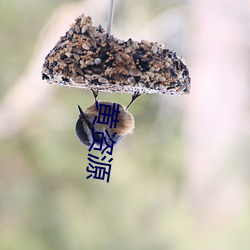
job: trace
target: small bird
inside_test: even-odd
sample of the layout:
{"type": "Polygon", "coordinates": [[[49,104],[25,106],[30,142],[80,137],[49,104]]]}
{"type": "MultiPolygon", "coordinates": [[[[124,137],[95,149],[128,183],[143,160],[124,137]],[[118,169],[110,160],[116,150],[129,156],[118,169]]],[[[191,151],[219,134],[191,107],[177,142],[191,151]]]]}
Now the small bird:
{"type": "MultiPolygon", "coordinates": [[[[113,141],[116,145],[129,134],[133,132],[135,121],[134,123],[134,118],[131,113],[128,112],[126,107],[121,104],[116,104],[119,105],[119,113],[117,113],[117,118],[118,122],[116,124],[116,128],[110,128],[110,123],[113,121],[110,118],[108,124],[101,124],[94,121],[95,117],[99,116],[100,107],[103,105],[109,105],[111,108],[110,113],[112,114],[114,110],[114,103],[107,101],[99,101],[88,107],[85,112],[82,109],[78,104],[79,113],[79,117],[76,123],[76,133],[81,142],[86,146],[90,147],[95,139],[96,143],[94,144],[99,147],[100,145],[101,138],[98,132],[105,133],[106,129],[110,136],[109,141],[113,141]]],[[[95,99],[96,101],[96,97],[94,94],[95,99]]]]}

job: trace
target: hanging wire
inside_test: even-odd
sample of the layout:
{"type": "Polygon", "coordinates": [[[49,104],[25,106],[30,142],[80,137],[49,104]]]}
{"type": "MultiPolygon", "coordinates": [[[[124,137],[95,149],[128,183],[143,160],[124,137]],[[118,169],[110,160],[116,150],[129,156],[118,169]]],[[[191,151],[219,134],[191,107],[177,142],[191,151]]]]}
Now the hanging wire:
{"type": "Polygon", "coordinates": [[[114,10],[115,4],[115,0],[110,0],[110,5],[109,7],[108,18],[107,33],[110,34],[111,34],[112,25],[113,21],[114,10]]]}

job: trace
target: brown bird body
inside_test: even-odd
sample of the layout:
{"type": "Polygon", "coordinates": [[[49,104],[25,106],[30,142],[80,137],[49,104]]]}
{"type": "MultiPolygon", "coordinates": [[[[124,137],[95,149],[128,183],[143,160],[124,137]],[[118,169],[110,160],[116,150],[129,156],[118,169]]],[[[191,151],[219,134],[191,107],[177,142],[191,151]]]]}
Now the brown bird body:
{"type": "MultiPolygon", "coordinates": [[[[113,115],[113,105],[114,103],[106,101],[98,101],[98,111],[95,103],[87,108],[85,112],[78,106],[80,113],[79,118],[76,124],[76,133],[81,142],[86,146],[90,146],[94,141],[93,136],[98,139],[100,137],[97,132],[103,132],[103,133],[107,130],[111,138],[107,138],[106,133],[105,135],[108,140],[113,140],[116,146],[126,135],[133,133],[134,128],[135,123],[132,114],[127,111],[125,107],[121,104],[119,104],[119,111],[117,119],[116,128],[113,125],[110,129],[110,125],[112,121],[110,118],[108,124],[98,123],[96,119],[95,124],[92,124],[96,116],[98,118],[101,107],[101,105],[110,105],[111,108],[109,113],[113,115]]],[[[115,108],[117,111],[117,104],[115,108]]]]}
{"type": "MultiPolygon", "coordinates": [[[[108,130],[110,134],[117,132],[118,135],[127,135],[133,132],[134,126],[134,119],[132,115],[126,109],[122,104],[119,104],[119,109],[120,113],[118,113],[118,121],[120,122],[117,122],[116,128],[111,128],[110,130],[110,126],[111,118],[108,124],[101,124],[97,123],[95,126],[96,131],[100,132],[104,132],[106,128],[108,130]]],[[[113,113],[113,103],[108,101],[100,101],[98,110],[96,108],[96,104],[94,104],[87,108],[85,112],[86,115],[92,123],[94,119],[95,116],[99,117],[98,116],[100,108],[100,104],[108,105],[112,106],[110,112],[113,113]]]]}

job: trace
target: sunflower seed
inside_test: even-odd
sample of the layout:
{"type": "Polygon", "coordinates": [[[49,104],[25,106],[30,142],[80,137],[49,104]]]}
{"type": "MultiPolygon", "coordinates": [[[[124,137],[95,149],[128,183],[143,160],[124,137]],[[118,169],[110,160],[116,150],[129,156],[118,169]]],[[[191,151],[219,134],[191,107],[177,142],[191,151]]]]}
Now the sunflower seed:
{"type": "MultiPolygon", "coordinates": [[[[94,80],[94,79],[98,79],[102,76],[101,75],[95,74],[93,74],[91,78],[94,80]]],[[[103,77],[103,79],[104,79],[104,78],[103,77]]]]}
{"type": "Polygon", "coordinates": [[[76,61],[74,60],[76,59],[70,58],[66,58],[62,61],[64,61],[64,63],[69,64],[76,61]]]}
{"type": "Polygon", "coordinates": [[[129,74],[132,76],[141,76],[142,74],[140,71],[134,68],[130,68],[129,70],[129,74]]]}
{"type": "Polygon", "coordinates": [[[102,77],[97,80],[101,83],[108,84],[110,82],[105,78],[102,77]]]}
{"type": "Polygon", "coordinates": [[[79,67],[75,66],[74,68],[75,72],[79,74],[79,75],[83,75],[83,72],[79,67]]]}
{"type": "Polygon", "coordinates": [[[72,54],[73,53],[67,52],[66,51],[65,55],[70,58],[72,54]]]}
{"type": "Polygon", "coordinates": [[[80,33],[80,29],[79,25],[75,25],[75,30],[78,35],[80,33]]]}
{"type": "Polygon", "coordinates": [[[129,84],[135,84],[136,82],[134,77],[129,77],[127,81],[128,81],[129,84]]]}
{"type": "Polygon", "coordinates": [[[77,83],[82,83],[83,81],[83,77],[82,76],[78,76],[76,77],[72,77],[72,80],[77,83]]]}
{"type": "Polygon", "coordinates": [[[151,51],[155,54],[156,54],[158,50],[157,46],[153,45],[151,48],[151,51]]]}
{"type": "Polygon", "coordinates": [[[89,50],[90,48],[87,44],[83,43],[82,46],[83,49],[85,50],[89,50]]]}
{"type": "Polygon", "coordinates": [[[86,63],[84,64],[89,65],[94,65],[94,62],[90,60],[88,60],[84,62],[86,63]]]}
{"type": "Polygon", "coordinates": [[[80,56],[77,54],[74,53],[72,54],[77,61],[81,60],[80,59],[80,56]]]}
{"type": "Polygon", "coordinates": [[[150,47],[150,42],[146,40],[143,40],[140,42],[148,47],[150,47]]]}
{"type": "Polygon", "coordinates": [[[147,75],[143,75],[139,78],[143,81],[149,81],[149,76],[147,75]]]}
{"type": "Polygon", "coordinates": [[[67,64],[61,59],[60,59],[57,61],[60,66],[66,66],[67,64]]]}
{"type": "Polygon", "coordinates": [[[149,71],[148,70],[147,74],[152,80],[154,77],[154,73],[149,71]]]}

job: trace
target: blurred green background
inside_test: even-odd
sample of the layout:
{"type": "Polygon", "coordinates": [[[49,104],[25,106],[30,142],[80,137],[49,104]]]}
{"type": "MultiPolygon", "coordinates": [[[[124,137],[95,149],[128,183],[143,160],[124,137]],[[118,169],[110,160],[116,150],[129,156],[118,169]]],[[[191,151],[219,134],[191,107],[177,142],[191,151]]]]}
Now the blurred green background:
{"type": "MultiPolygon", "coordinates": [[[[80,13],[91,15],[95,24],[101,24],[106,27],[109,0],[64,1],[60,0],[49,1],[27,0],[12,1],[1,0],[0,5],[0,204],[0,250],[50,250],[111,249],[204,250],[208,249],[219,250],[250,250],[250,188],[249,184],[250,170],[250,119],[249,76],[250,49],[250,1],[160,0],[116,1],[113,34],[123,39],[146,39],[159,42],[183,55],[190,70],[192,81],[192,90],[190,96],[171,96],[149,95],[140,97],[129,110],[135,116],[136,126],[134,134],[128,136],[114,152],[110,182],[93,179],[86,179],[87,149],[81,145],[75,134],[74,127],[78,117],[77,104],[87,108],[93,101],[90,91],[49,85],[41,80],[41,68],[45,56],[80,13]]],[[[131,95],[100,93],[99,98],[128,105],[131,95]]]]}

